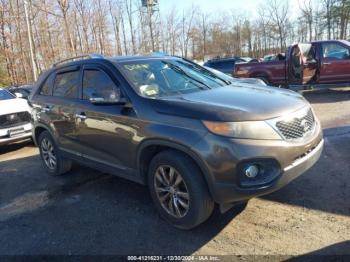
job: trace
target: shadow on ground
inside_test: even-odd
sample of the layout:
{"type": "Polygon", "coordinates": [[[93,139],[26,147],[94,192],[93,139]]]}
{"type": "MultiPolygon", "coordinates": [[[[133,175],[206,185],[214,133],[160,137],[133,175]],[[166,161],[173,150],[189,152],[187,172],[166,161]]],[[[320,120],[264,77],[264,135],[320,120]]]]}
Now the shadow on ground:
{"type": "Polygon", "coordinates": [[[350,241],[345,241],[343,242],[337,243],[309,253],[286,260],[286,261],[291,262],[304,262],[315,261],[325,262],[332,261],[349,261],[350,257],[350,241]]]}
{"type": "Polygon", "coordinates": [[[350,90],[348,89],[346,90],[342,89],[323,89],[319,90],[315,90],[306,92],[303,94],[306,99],[311,103],[333,103],[350,100],[350,90]]]}
{"type": "Polygon", "coordinates": [[[108,175],[86,168],[81,167],[61,177],[51,177],[46,175],[40,164],[39,156],[30,157],[2,162],[0,169],[0,183],[6,190],[1,192],[0,199],[0,254],[135,254],[135,250],[141,254],[191,254],[213,239],[219,232],[239,214],[244,210],[245,205],[237,206],[222,216],[217,209],[207,222],[192,231],[183,231],[176,229],[169,225],[160,218],[153,206],[146,187],[129,181],[108,175]]]}
{"type": "Polygon", "coordinates": [[[12,143],[8,145],[4,145],[0,146],[0,155],[3,154],[4,154],[18,150],[26,146],[34,146],[33,142],[30,140],[23,140],[25,141],[15,142],[17,143],[12,143]]]}

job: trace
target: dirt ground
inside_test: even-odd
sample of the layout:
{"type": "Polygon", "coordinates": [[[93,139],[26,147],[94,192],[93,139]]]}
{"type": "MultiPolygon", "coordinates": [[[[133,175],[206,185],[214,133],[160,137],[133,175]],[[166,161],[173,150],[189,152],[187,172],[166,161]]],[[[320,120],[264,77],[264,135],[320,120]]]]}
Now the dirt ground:
{"type": "Polygon", "coordinates": [[[246,206],[239,206],[222,215],[216,212],[206,223],[191,231],[180,231],[170,226],[159,217],[151,202],[147,189],[140,185],[86,168],[76,167],[68,175],[61,177],[51,177],[46,174],[41,166],[38,150],[31,143],[22,143],[0,148],[0,255],[11,254],[79,254],[87,255],[108,254],[152,254],[183,255],[198,254],[223,255],[227,254],[244,255],[350,254],[350,91],[334,91],[310,92],[305,95],[312,104],[324,128],[325,148],[320,160],[313,168],[287,186],[272,194],[250,200],[246,206]]]}

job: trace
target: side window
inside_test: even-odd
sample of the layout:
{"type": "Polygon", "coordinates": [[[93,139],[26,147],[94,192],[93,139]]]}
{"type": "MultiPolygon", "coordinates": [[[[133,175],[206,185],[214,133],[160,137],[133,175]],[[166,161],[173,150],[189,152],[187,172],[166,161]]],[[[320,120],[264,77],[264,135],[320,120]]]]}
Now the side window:
{"type": "Polygon", "coordinates": [[[349,49],[339,44],[335,43],[326,43],[322,45],[323,53],[323,58],[346,59],[348,59],[350,56],[349,49]]]}
{"type": "Polygon", "coordinates": [[[51,74],[45,81],[43,85],[42,85],[39,93],[40,95],[51,96],[52,94],[52,82],[54,74],[51,74]]]}
{"type": "Polygon", "coordinates": [[[103,98],[107,100],[112,100],[120,96],[120,90],[108,75],[104,71],[97,69],[85,69],[83,76],[83,99],[96,98],[103,98]]]}
{"type": "Polygon", "coordinates": [[[57,74],[55,79],[54,84],[53,96],[71,98],[78,98],[78,93],[79,87],[78,89],[79,83],[79,79],[80,71],[72,71],[68,72],[60,73],[57,74]]]}
{"type": "Polygon", "coordinates": [[[222,68],[222,63],[220,62],[214,62],[212,65],[213,68],[220,68],[218,69],[222,68]]]}

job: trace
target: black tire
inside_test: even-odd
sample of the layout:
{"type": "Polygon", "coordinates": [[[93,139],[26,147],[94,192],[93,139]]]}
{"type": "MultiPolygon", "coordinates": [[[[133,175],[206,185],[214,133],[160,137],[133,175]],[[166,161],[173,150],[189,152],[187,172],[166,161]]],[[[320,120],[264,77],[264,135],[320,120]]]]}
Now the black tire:
{"type": "Polygon", "coordinates": [[[48,131],[43,131],[40,135],[38,141],[38,146],[39,148],[43,166],[47,172],[51,175],[55,176],[62,175],[70,170],[72,166],[72,161],[67,159],[63,158],[54,140],[48,131]],[[47,159],[45,160],[47,157],[45,146],[47,142],[48,141],[52,146],[52,153],[56,159],[56,164],[51,166],[47,163],[47,159]]]}
{"type": "MultiPolygon", "coordinates": [[[[197,226],[206,220],[212,214],[214,207],[214,202],[209,193],[208,188],[202,173],[193,160],[184,154],[171,150],[167,150],[159,153],[152,159],[148,172],[148,183],[151,196],[158,211],[163,218],[174,226],[181,229],[190,229],[197,226]],[[189,207],[183,217],[176,217],[172,215],[163,207],[158,194],[156,191],[156,171],[165,166],[170,167],[175,169],[180,175],[185,184],[185,188],[187,189],[189,198],[189,207]]],[[[169,202],[173,200],[171,197],[169,202]]]]}

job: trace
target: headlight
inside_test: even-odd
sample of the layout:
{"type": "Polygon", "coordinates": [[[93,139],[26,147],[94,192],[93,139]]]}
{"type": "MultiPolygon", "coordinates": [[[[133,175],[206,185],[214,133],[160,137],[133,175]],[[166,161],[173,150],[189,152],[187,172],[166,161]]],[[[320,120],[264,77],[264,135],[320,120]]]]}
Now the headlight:
{"type": "Polygon", "coordinates": [[[257,121],[235,122],[219,122],[203,121],[203,124],[212,132],[219,135],[236,138],[254,139],[261,140],[282,140],[281,136],[268,124],[264,121],[257,121]]]}

